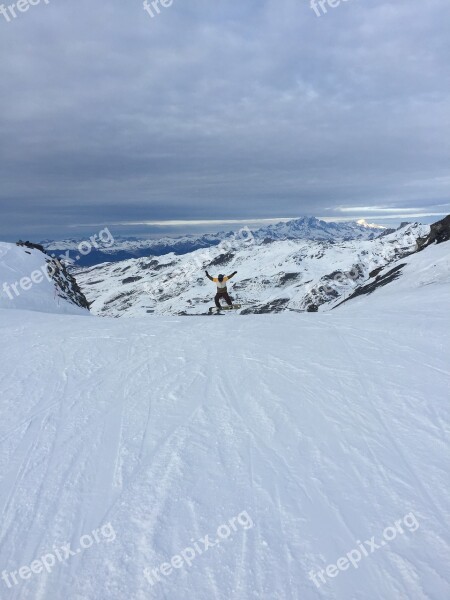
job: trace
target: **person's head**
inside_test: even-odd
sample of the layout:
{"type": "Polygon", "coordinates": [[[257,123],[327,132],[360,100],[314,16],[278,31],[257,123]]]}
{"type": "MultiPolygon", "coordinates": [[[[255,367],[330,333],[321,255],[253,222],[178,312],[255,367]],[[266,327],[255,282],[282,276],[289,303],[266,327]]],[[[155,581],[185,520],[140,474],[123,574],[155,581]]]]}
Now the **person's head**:
{"type": "Polygon", "coordinates": [[[219,274],[218,277],[219,282],[222,282],[224,278],[224,275],[223,274],[219,274]]]}

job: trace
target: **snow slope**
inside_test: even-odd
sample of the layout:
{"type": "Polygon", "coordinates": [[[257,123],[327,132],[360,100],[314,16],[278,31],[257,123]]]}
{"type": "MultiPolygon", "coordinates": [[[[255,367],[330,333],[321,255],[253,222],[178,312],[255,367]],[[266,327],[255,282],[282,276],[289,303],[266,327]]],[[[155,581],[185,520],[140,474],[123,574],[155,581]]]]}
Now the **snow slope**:
{"type": "Polygon", "coordinates": [[[39,250],[35,248],[0,242],[0,309],[22,309],[53,313],[80,314],[89,314],[84,306],[85,299],[80,292],[76,283],[64,267],[39,250]]]}
{"type": "Polygon", "coordinates": [[[439,299],[442,288],[450,287],[450,241],[439,244],[431,245],[422,251],[402,258],[390,264],[379,272],[376,277],[358,289],[342,305],[338,299],[337,304],[353,312],[361,307],[365,312],[373,309],[394,310],[400,308],[420,311],[427,310],[426,306],[434,292],[439,299]]]}
{"type": "Polygon", "coordinates": [[[388,286],[327,312],[193,318],[164,316],[130,319],[95,318],[0,309],[0,409],[0,571],[16,573],[17,585],[0,580],[2,600],[151,600],[269,600],[445,600],[450,597],[450,492],[449,318],[450,284],[444,275],[434,279],[433,267],[447,243],[411,257],[422,262],[418,286],[408,277],[393,303],[388,286]],[[21,571],[30,577],[22,581],[17,572],[43,556],[51,572],[21,571]],[[148,582],[143,573],[170,561],[162,569],[168,574],[148,582]],[[48,558],[69,543],[72,554],[64,561],[48,558]],[[192,566],[177,561],[184,552],[192,566]]]}

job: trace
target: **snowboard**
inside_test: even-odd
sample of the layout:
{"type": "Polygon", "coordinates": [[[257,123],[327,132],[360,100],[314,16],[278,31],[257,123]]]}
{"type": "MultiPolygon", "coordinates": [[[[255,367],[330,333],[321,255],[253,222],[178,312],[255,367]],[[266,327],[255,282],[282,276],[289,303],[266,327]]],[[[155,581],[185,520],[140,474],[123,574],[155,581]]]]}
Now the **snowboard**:
{"type": "Polygon", "coordinates": [[[209,314],[219,314],[223,311],[230,310],[236,310],[241,308],[241,304],[234,304],[231,306],[227,306],[229,305],[224,306],[220,309],[214,306],[209,308],[209,314]]]}

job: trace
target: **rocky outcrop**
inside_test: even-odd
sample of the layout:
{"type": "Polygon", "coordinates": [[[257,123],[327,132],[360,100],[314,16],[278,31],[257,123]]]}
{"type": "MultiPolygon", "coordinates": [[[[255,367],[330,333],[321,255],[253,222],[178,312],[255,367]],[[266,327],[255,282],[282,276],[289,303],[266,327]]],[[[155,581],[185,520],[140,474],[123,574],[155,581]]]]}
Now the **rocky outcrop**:
{"type": "Polygon", "coordinates": [[[259,314],[276,313],[283,312],[289,303],[289,298],[280,298],[271,301],[264,304],[259,304],[249,308],[241,310],[241,314],[259,314]]]}
{"type": "Polygon", "coordinates": [[[438,244],[450,240],[450,215],[447,215],[445,218],[431,225],[430,232],[428,236],[424,238],[419,238],[418,243],[418,251],[422,250],[428,246],[434,243],[438,244]]]}
{"type": "Polygon", "coordinates": [[[53,259],[49,259],[47,267],[58,289],[58,295],[78,306],[89,310],[90,304],[81,290],[75,278],[68,271],[62,263],[53,259]]]}
{"type": "Polygon", "coordinates": [[[45,254],[47,254],[46,250],[44,248],[41,244],[37,244],[26,241],[19,240],[16,244],[17,246],[26,247],[30,249],[35,249],[40,251],[45,254]]]}

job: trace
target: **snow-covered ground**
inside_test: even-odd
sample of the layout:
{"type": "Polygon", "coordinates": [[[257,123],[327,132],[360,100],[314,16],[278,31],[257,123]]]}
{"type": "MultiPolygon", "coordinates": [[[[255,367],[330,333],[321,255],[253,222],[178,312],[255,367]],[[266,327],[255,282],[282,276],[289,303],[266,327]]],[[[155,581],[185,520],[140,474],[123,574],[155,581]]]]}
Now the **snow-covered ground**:
{"type": "Polygon", "coordinates": [[[399,280],[328,312],[191,318],[153,315],[134,319],[115,319],[0,309],[0,369],[1,411],[0,430],[1,600],[116,600],[129,599],[200,600],[447,600],[450,596],[450,451],[449,242],[408,257],[399,280]]]}

